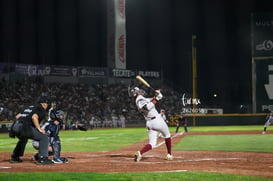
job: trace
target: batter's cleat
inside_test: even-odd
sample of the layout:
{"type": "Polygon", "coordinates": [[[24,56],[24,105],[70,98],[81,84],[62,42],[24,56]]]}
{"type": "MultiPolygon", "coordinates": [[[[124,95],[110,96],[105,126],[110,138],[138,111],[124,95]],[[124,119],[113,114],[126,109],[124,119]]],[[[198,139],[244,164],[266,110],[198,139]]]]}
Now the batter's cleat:
{"type": "Polygon", "coordinates": [[[167,160],[173,160],[173,156],[171,154],[167,154],[166,159],[167,160]]]}
{"type": "Polygon", "coordinates": [[[11,157],[10,162],[11,163],[20,163],[24,161],[18,157],[14,158],[15,157],[11,157]]]}
{"type": "Polygon", "coordinates": [[[140,161],[142,157],[140,151],[137,151],[134,156],[134,160],[135,162],[139,162],[140,161]]]}
{"type": "Polygon", "coordinates": [[[262,134],[266,134],[265,130],[264,132],[263,130],[262,134]]]}

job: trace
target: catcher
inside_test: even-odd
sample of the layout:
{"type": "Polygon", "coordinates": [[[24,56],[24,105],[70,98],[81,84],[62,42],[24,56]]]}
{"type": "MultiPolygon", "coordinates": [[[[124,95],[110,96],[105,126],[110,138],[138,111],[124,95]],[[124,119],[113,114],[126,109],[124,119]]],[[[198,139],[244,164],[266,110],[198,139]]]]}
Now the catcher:
{"type": "MultiPolygon", "coordinates": [[[[53,155],[53,160],[51,160],[55,163],[68,163],[68,159],[60,156],[61,148],[61,142],[59,136],[59,132],[61,128],[62,130],[64,117],[64,112],[61,110],[52,110],[50,114],[50,118],[42,127],[42,129],[44,129],[49,139],[49,145],[48,152],[49,150],[49,155],[53,155]]],[[[39,149],[39,141],[35,140],[33,140],[32,144],[35,149],[39,149]]],[[[38,154],[35,154],[33,157],[34,160],[37,160],[38,154]]]]}

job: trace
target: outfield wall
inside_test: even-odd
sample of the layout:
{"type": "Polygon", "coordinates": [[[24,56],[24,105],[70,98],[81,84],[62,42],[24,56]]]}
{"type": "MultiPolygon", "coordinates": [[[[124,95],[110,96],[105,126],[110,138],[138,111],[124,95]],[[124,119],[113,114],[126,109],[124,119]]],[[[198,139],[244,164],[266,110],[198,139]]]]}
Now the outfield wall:
{"type": "MultiPolygon", "coordinates": [[[[263,125],[265,122],[266,114],[260,113],[262,114],[205,114],[189,115],[185,115],[188,121],[188,126],[218,126],[239,125],[263,125]]],[[[126,127],[145,127],[145,122],[144,120],[141,120],[137,121],[132,121],[132,124],[126,124],[126,127]]],[[[7,132],[11,125],[11,122],[0,122],[0,133],[7,132]]]]}
{"type": "Polygon", "coordinates": [[[215,114],[197,115],[185,115],[188,121],[188,126],[216,126],[235,125],[260,125],[265,123],[266,114],[260,113],[262,114],[223,114],[219,115],[215,114]]]}

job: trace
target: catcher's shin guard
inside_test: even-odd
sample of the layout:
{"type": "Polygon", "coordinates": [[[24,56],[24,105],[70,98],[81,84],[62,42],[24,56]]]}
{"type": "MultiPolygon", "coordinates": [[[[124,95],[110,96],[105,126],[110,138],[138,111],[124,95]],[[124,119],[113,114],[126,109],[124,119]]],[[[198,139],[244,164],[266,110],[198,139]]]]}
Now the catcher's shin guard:
{"type": "Polygon", "coordinates": [[[55,142],[57,143],[53,144],[52,148],[53,146],[53,154],[54,152],[53,158],[59,158],[60,156],[61,149],[61,145],[60,142],[55,142]]]}

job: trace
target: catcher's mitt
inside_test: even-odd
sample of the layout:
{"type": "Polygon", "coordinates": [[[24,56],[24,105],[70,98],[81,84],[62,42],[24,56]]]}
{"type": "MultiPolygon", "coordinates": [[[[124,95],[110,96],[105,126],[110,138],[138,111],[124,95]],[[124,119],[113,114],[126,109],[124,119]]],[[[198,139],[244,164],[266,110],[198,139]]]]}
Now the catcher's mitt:
{"type": "Polygon", "coordinates": [[[90,127],[86,124],[79,124],[78,123],[77,128],[82,131],[87,131],[89,128],[90,127]]]}

